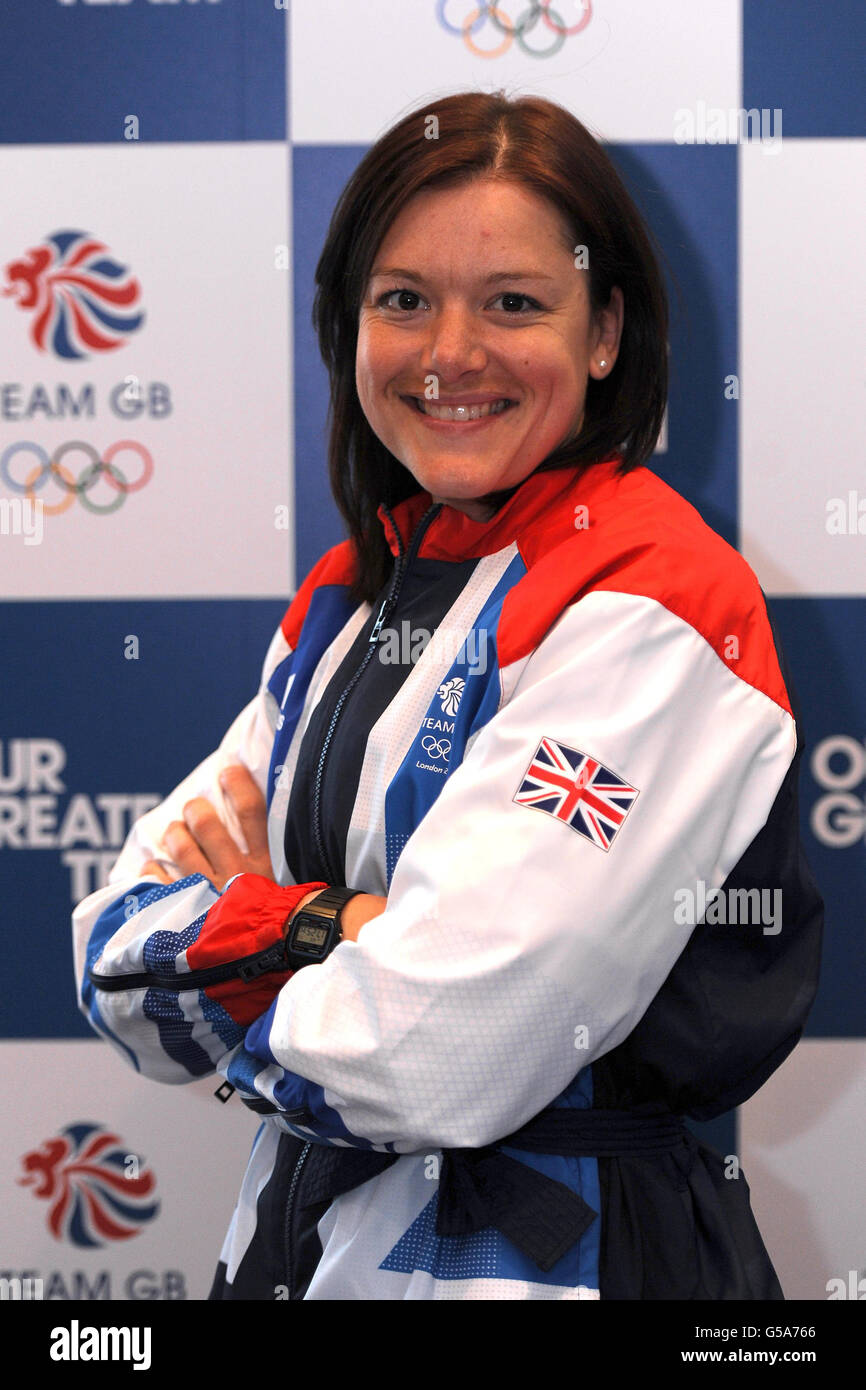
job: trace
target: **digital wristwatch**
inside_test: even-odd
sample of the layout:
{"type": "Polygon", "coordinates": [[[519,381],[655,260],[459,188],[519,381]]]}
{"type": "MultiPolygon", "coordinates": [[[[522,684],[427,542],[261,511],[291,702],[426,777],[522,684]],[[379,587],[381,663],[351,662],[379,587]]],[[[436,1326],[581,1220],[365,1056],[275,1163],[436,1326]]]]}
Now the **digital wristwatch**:
{"type": "Polygon", "coordinates": [[[323,890],[292,918],[287,930],[285,954],[288,967],[295,970],[312,963],[322,963],[342,939],[341,916],[342,908],[348,900],[362,891],[339,887],[329,887],[323,890]]]}

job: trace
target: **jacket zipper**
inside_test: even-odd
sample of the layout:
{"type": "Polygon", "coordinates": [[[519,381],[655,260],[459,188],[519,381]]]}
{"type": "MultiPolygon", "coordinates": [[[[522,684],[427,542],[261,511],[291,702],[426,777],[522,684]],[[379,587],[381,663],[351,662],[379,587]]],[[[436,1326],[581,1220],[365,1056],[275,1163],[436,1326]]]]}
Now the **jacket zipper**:
{"type": "MultiPolygon", "coordinates": [[[[335,877],[324,844],[321,808],[322,782],[327,755],[337,722],[347,699],[375,652],[381,629],[396,604],[403,580],[416,554],[428,526],[442,505],[434,504],[424,515],[418,525],[406,553],[399,530],[391,517],[392,526],[398,541],[399,552],[397,564],[388,593],[381,605],[368,639],[368,649],[363,659],[337,701],[323,744],[317,768],[313,813],[313,821],[316,844],[326,881],[334,883],[335,877]]],[[[290,1301],[294,1295],[292,1222],[296,1196],[302,1169],[312,1147],[312,1142],[305,1142],[296,1162],[286,1202],[284,1230],[284,1246],[287,1286],[290,1301]]]]}
{"type": "Polygon", "coordinates": [[[191,989],[202,988],[236,978],[248,982],[267,972],[290,969],[286,956],[286,942],[283,941],[262,951],[242,957],[235,961],[183,973],[140,972],[121,975],[105,975],[90,967],[88,974],[89,981],[100,990],[107,992],[145,988],[162,988],[170,991],[183,992],[191,989]]]}
{"type": "Polygon", "coordinates": [[[312,1147],[312,1142],[305,1142],[296,1162],[286,1203],[284,1233],[284,1247],[286,1271],[286,1277],[289,1299],[293,1299],[294,1287],[292,1228],[292,1220],[295,1197],[302,1167],[312,1147]]]}
{"type": "Polygon", "coordinates": [[[381,605],[369,637],[367,652],[337,701],[323,743],[317,768],[313,812],[313,824],[316,846],[322,868],[322,878],[329,883],[336,882],[335,871],[330,862],[324,843],[321,798],[324,770],[330,744],[340,715],[348,697],[355,687],[374,654],[382,627],[395,608],[403,581],[416,555],[427,529],[443,504],[435,502],[420,520],[406,552],[398,529],[391,518],[392,526],[398,541],[399,555],[389,592],[381,605]]]}

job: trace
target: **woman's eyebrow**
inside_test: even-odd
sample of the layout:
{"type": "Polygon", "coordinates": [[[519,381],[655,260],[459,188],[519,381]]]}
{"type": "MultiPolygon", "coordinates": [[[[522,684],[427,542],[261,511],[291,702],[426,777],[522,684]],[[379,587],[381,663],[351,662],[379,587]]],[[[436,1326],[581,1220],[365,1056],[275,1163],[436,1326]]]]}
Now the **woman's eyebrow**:
{"type": "MultiPolygon", "coordinates": [[[[490,284],[513,280],[527,280],[552,281],[554,277],[538,270],[515,270],[494,272],[484,277],[483,283],[490,284]]],[[[414,271],[400,267],[374,267],[369,274],[371,279],[379,277],[396,276],[421,282],[426,278],[414,271]]]]}

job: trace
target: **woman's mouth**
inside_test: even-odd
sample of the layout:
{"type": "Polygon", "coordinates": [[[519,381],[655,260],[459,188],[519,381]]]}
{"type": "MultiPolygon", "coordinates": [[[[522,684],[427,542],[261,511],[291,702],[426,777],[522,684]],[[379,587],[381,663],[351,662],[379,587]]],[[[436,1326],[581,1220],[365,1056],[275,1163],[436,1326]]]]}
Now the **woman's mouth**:
{"type": "Polygon", "coordinates": [[[489,402],[445,405],[435,400],[429,400],[413,396],[402,398],[410,407],[430,421],[442,423],[465,424],[499,415],[516,405],[516,402],[508,398],[502,398],[489,402]]]}

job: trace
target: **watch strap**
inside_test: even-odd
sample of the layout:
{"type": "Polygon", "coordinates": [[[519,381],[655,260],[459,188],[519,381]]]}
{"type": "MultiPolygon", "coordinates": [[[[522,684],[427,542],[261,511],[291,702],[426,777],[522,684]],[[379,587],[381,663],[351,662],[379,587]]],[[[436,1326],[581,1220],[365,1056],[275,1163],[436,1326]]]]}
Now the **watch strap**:
{"type": "Polygon", "coordinates": [[[307,913],[318,916],[326,917],[338,924],[343,906],[350,899],[364,891],[351,889],[344,887],[328,887],[303,907],[296,915],[307,913]]]}

